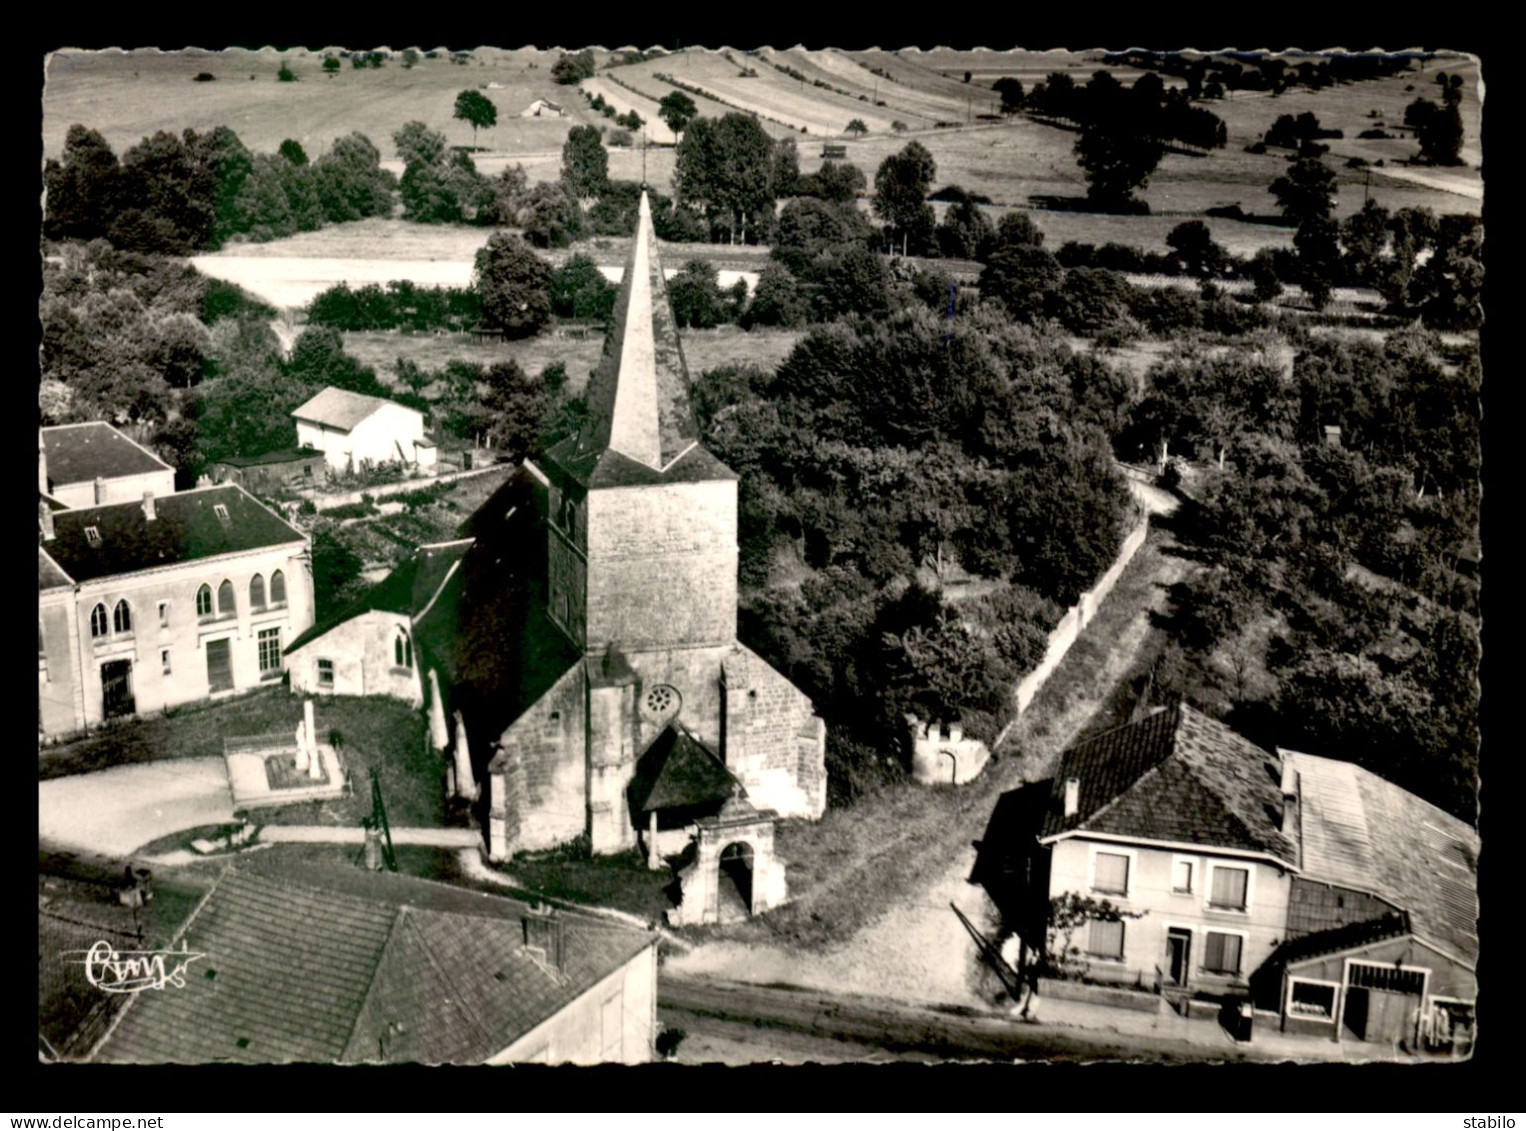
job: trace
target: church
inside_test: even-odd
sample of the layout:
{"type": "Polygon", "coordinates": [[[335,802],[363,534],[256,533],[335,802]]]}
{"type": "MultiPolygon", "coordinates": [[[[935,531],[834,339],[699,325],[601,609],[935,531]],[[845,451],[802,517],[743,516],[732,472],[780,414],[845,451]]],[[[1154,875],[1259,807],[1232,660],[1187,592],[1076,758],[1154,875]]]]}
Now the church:
{"type": "Polygon", "coordinates": [[[645,194],[603,356],[587,390],[588,416],[579,430],[524,467],[464,523],[459,541],[421,550],[366,597],[294,642],[287,655],[294,689],[320,693],[401,693],[429,711],[435,745],[451,757],[456,792],[477,800],[491,859],[586,839],[595,855],[639,850],[654,867],[679,856],[685,906],[674,921],[711,921],[726,916],[713,889],[717,869],[734,871],[748,913],[783,899],[783,866],[772,857],[773,822],[779,818],[819,819],[826,807],[825,728],[808,697],[737,639],[737,476],[701,444],[678,329],[671,309],[645,194]],[[374,648],[354,638],[356,628],[371,624],[388,639],[374,648]],[[336,687],[334,673],[341,664],[361,668],[347,685],[336,687]]]}

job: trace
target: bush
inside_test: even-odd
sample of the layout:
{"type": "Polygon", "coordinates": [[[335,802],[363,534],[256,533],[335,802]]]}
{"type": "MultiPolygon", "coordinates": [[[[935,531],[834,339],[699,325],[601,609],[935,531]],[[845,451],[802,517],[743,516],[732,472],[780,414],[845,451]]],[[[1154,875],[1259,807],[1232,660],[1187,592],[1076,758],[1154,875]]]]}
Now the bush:
{"type": "Polygon", "coordinates": [[[292,71],[287,63],[283,61],[278,72],[278,81],[283,82],[293,82],[297,81],[297,75],[292,71]]]}
{"type": "Polygon", "coordinates": [[[216,81],[216,76],[209,72],[200,72],[194,77],[193,81],[198,82],[209,82],[216,81]]]}

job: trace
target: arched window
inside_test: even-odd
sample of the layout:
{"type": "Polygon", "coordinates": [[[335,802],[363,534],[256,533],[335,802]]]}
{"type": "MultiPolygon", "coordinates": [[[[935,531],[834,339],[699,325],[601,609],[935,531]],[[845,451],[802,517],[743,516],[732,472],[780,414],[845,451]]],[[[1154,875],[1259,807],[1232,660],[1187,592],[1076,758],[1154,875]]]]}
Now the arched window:
{"type": "Polygon", "coordinates": [[[412,668],[412,653],[411,642],[405,633],[400,631],[394,640],[394,655],[396,667],[412,668]]]}
{"type": "Polygon", "coordinates": [[[109,629],[107,611],[104,604],[97,604],[92,611],[90,620],[92,637],[97,638],[107,636],[109,629]]]}
{"type": "Polygon", "coordinates": [[[130,606],[125,600],[120,600],[115,607],[113,615],[114,630],[118,633],[130,633],[132,629],[132,618],[130,606]]]}
{"type": "Polygon", "coordinates": [[[250,581],[250,606],[255,609],[262,609],[265,605],[265,583],[262,575],[256,574],[250,581]]]}
{"type": "Polygon", "coordinates": [[[224,580],[220,585],[218,591],[218,612],[220,616],[232,616],[236,614],[235,596],[234,589],[230,581],[224,580]]]}
{"type": "Polygon", "coordinates": [[[270,600],[273,605],[284,605],[287,599],[285,578],[283,571],[277,570],[271,575],[269,590],[270,600]]]}
{"type": "Polygon", "coordinates": [[[210,617],[213,613],[213,600],[211,588],[204,584],[199,589],[196,596],[196,609],[198,617],[210,617]]]}

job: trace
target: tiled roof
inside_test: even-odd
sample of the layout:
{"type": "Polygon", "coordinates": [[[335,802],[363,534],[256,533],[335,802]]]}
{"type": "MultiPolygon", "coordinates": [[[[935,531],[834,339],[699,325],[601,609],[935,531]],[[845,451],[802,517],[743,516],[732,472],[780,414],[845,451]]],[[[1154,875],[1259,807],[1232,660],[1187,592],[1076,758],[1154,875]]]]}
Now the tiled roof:
{"type": "Polygon", "coordinates": [[[1297,774],[1303,876],[1370,893],[1406,910],[1416,935],[1469,963],[1477,956],[1477,859],[1480,843],[1477,832],[1464,822],[1366,769],[1342,761],[1283,750],[1282,756],[1297,774]]]}
{"type": "Polygon", "coordinates": [[[484,1061],[559,1011],[656,941],[652,934],[575,913],[560,913],[565,925],[564,970],[556,973],[523,950],[523,903],[393,874],[250,862],[226,873],[182,933],[191,951],[207,955],[192,965],[185,988],[140,994],[95,1058],[116,1062],[195,1063],[222,1060],[243,1063],[362,1062],[474,1063],[484,1061]]]}
{"type": "Polygon", "coordinates": [[[62,485],[169,470],[169,465],[104,421],[54,426],[41,429],[42,440],[46,454],[48,476],[51,484],[62,485]]]}
{"type": "Polygon", "coordinates": [[[1404,913],[1390,913],[1377,918],[1317,932],[1290,940],[1279,946],[1267,960],[1269,966],[1285,967],[1327,955],[1363,948],[1377,942],[1411,934],[1411,925],[1404,913]]]}
{"type": "Polygon", "coordinates": [[[56,537],[42,546],[64,571],[80,582],[201,559],[304,541],[303,535],[237,485],[223,485],[170,494],[155,500],[156,519],[147,519],[142,502],[135,501],[61,511],[54,515],[56,537]],[[215,508],[223,507],[228,517],[223,519],[215,508]]]}
{"type": "Polygon", "coordinates": [[[321,424],[344,431],[349,431],[383,407],[396,402],[329,386],[290,413],[294,418],[321,424]]]}
{"type": "Polygon", "coordinates": [[[661,731],[638,761],[629,799],[637,815],[661,810],[724,802],[739,792],[740,784],[717,755],[690,733],[686,727],[675,721],[661,731]]]}
{"type": "Polygon", "coordinates": [[[1044,838],[1075,831],[1267,853],[1290,863],[1296,863],[1295,845],[1280,829],[1280,779],[1267,753],[1226,727],[1184,704],[1079,742],[1066,752],[1052,785],[1042,832],[1044,838]],[[1073,817],[1064,816],[1065,781],[1079,779],[1079,807],[1073,817]]]}

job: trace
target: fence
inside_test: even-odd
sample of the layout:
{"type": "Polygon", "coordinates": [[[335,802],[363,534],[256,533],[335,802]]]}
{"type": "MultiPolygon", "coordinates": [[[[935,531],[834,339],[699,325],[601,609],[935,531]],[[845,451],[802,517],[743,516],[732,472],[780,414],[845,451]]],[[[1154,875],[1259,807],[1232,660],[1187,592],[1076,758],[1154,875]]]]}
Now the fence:
{"type": "Polygon", "coordinates": [[[344,505],[351,505],[361,502],[363,496],[369,495],[374,501],[393,495],[425,490],[435,486],[508,469],[508,464],[494,464],[487,467],[416,478],[405,479],[399,482],[366,487],[339,494],[306,494],[320,512],[344,505]]]}

